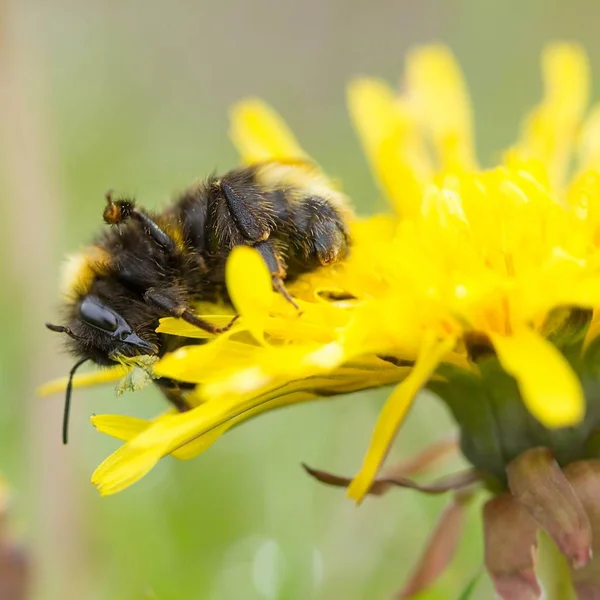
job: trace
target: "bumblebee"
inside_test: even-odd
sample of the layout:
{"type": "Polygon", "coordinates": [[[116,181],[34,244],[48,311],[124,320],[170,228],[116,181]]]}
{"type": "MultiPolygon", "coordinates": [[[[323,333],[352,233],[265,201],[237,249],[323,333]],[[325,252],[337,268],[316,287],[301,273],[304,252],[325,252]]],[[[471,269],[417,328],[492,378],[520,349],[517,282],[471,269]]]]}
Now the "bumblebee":
{"type": "MultiPolygon", "coordinates": [[[[83,252],[68,261],[63,285],[65,325],[45,324],[50,330],[67,334],[68,349],[78,359],[70,372],[66,395],[63,425],[63,443],[67,443],[67,435],[72,380],[77,368],[87,361],[106,366],[117,364],[120,359],[141,355],[160,356],[192,341],[156,333],[160,317],[176,317],[216,335],[230,328],[235,318],[225,327],[218,328],[194,314],[194,304],[199,301],[228,301],[225,283],[225,263],[233,246],[247,245],[257,249],[271,272],[274,289],[294,305],[283,281],[342,259],[348,252],[349,238],[346,223],[350,213],[345,197],[330,187],[324,177],[310,164],[299,162],[268,162],[233,170],[220,177],[212,176],[191,186],[163,212],[153,213],[138,206],[133,198],[115,198],[108,192],[103,217],[109,227],[83,252]]],[[[187,410],[184,396],[189,384],[164,378],[154,380],[168,400],[180,410],[187,410]]]]}

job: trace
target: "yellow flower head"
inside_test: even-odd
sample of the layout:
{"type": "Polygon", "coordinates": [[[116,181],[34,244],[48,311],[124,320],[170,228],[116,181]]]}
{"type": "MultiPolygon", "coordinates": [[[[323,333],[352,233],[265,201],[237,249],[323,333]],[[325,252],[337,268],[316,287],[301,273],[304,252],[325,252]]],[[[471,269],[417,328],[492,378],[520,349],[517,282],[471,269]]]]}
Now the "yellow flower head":
{"type": "MultiPolygon", "coordinates": [[[[593,311],[600,306],[600,172],[600,107],[583,123],[588,93],[587,57],[577,45],[554,45],[543,54],[544,98],[524,120],[520,139],[494,168],[482,169],[476,164],[470,103],[461,71],[450,52],[442,47],[426,47],[409,54],[401,94],[380,80],[360,79],[349,84],[348,99],[351,117],[377,181],[393,208],[390,214],[353,219],[350,224],[352,244],[349,259],[298,278],[288,287],[299,306],[299,312],[272,290],[268,270],[251,248],[234,249],[227,265],[227,283],[238,321],[225,335],[169,353],[154,366],[155,375],[198,384],[190,399],[197,406],[184,414],[166,414],[151,422],[111,415],[93,417],[96,428],[127,442],[98,468],[92,479],[104,495],[117,492],[140,478],[168,453],[182,459],[198,455],[231,426],[268,409],[371,387],[397,384],[380,415],[361,469],[349,487],[349,495],[359,502],[368,491],[415,396],[426,385],[448,398],[471,388],[496,389],[490,375],[491,363],[517,387],[521,402],[544,430],[575,426],[585,418],[586,402],[578,360],[590,349],[598,327],[593,311]]],[[[231,136],[245,162],[309,159],[280,118],[260,100],[248,100],[232,108],[231,136]]],[[[178,319],[162,319],[159,332],[193,338],[210,336],[178,319]]],[[[476,412],[479,395],[464,399],[476,412]]],[[[217,312],[204,306],[206,315],[217,312]]]]}

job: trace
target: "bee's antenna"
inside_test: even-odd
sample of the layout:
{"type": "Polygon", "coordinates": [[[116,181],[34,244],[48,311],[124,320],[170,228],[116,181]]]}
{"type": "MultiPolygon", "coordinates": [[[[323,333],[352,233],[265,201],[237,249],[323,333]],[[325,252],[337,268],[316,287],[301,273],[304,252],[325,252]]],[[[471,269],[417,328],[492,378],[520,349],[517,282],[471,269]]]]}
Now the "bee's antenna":
{"type": "Polygon", "coordinates": [[[62,441],[65,446],[68,442],[68,430],[70,410],[73,379],[75,373],[78,368],[89,359],[87,358],[83,358],[75,363],[70,372],[66,390],[64,410],[63,414],[62,437],[62,441]]]}
{"type": "Polygon", "coordinates": [[[50,323],[45,323],[45,326],[50,330],[54,332],[62,333],[66,333],[70,337],[74,339],[83,339],[71,331],[69,327],[59,325],[55,325],[50,323]]]}

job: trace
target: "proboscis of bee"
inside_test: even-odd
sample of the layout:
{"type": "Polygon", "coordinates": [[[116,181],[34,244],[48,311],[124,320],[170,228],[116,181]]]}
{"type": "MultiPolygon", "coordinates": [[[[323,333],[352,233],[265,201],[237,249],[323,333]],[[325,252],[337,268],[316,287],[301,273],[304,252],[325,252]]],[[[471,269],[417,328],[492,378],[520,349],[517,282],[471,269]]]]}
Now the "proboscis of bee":
{"type": "MultiPolygon", "coordinates": [[[[247,245],[257,248],[270,270],[274,288],[294,304],[284,285],[284,280],[339,260],[347,254],[349,242],[346,222],[350,212],[344,196],[330,187],[323,175],[310,164],[301,162],[267,162],[230,171],[221,177],[212,176],[205,181],[194,184],[163,212],[152,213],[141,208],[130,198],[115,199],[109,191],[103,216],[106,223],[112,226],[101,234],[91,246],[68,261],[63,286],[66,325],[47,324],[48,329],[68,334],[68,347],[77,360],[70,373],[66,394],[62,441],[66,443],[73,374],[87,360],[106,366],[118,363],[120,359],[140,355],[159,356],[191,341],[156,333],[159,319],[166,316],[178,317],[206,331],[218,334],[232,326],[218,328],[194,314],[194,304],[199,301],[227,300],[224,278],[226,259],[234,246],[247,245]]],[[[162,378],[155,380],[169,401],[185,411],[185,383],[162,378]]]]}

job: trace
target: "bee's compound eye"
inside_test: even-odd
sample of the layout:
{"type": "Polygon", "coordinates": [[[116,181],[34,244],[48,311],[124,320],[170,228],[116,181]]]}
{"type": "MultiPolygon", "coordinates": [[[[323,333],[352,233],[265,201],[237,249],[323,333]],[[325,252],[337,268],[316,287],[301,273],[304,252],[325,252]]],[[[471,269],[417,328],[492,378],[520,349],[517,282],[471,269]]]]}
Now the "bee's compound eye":
{"type": "Polygon", "coordinates": [[[109,332],[115,332],[118,327],[118,322],[117,317],[113,311],[102,305],[98,299],[94,297],[87,297],[82,302],[79,309],[79,314],[82,321],[96,328],[109,332]]]}

